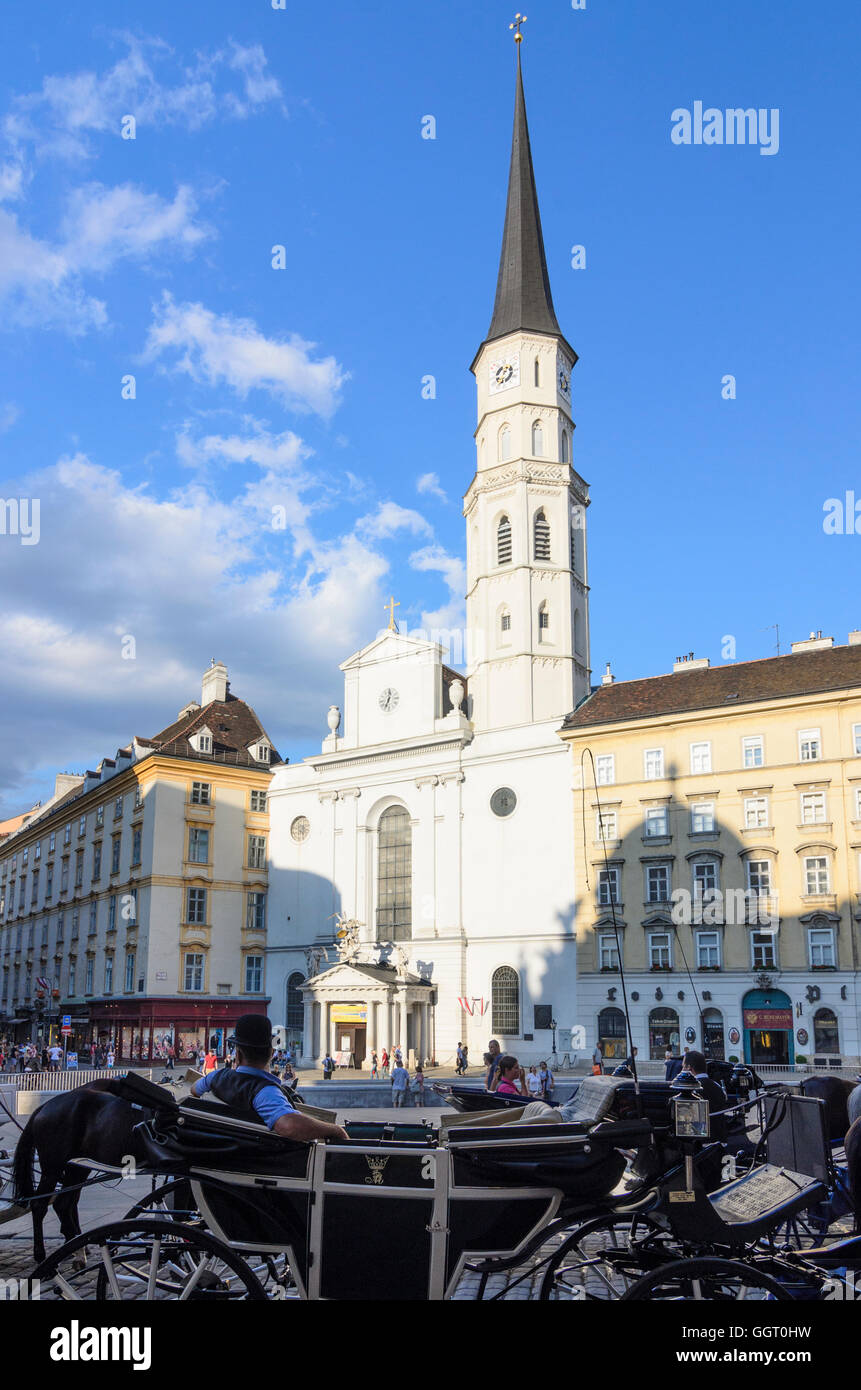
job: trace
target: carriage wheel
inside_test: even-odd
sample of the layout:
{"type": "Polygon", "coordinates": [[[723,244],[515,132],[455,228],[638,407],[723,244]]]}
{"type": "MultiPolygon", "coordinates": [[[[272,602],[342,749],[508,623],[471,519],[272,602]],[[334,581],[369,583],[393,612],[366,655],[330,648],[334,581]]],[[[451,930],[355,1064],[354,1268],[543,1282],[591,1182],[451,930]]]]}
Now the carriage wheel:
{"type": "Polygon", "coordinates": [[[195,1205],[189,1181],[183,1178],[168,1181],[156,1187],[129,1210],[123,1219],[127,1221],[142,1217],[155,1217],[184,1222],[200,1221],[200,1214],[195,1205]]]}
{"type": "Polygon", "coordinates": [[[569,1235],[551,1256],[544,1274],[538,1297],[545,1301],[611,1301],[619,1299],[642,1275],[649,1262],[665,1264],[670,1254],[665,1245],[666,1229],[646,1215],[630,1217],[602,1216],[587,1222],[569,1235]]]}
{"type": "MultiPolygon", "coordinates": [[[[170,1180],[156,1187],[129,1210],[123,1219],[128,1221],[141,1217],[156,1217],[205,1227],[202,1216],[196,1206],[188,1178],[170,1180]]],[[[249,1253],[245,1250],[243,1257],[270,1297],[289,1300],[300,1298],[299,1291],[285,1256],[278,1254],[249,1253]]]]}
{"type": "Polygon", "coordinates": [[[40,1282],[42,1299],[98,1301],[230,1301],[267,1299],[262,1285],[243,1257],[206,1231],[174,1220],[140,1219],[109,1223],[72,1239],[38,1265],[32,1277],[40,1282]]]}
{"type": "Polygon", "coordinates": [[[793,1295],[772,1276],[744,1261],[709,1257],[675,1261],[647,1274],[631,1286],[622,1296],[622,1301],[793,1301],[793,1295]]]}

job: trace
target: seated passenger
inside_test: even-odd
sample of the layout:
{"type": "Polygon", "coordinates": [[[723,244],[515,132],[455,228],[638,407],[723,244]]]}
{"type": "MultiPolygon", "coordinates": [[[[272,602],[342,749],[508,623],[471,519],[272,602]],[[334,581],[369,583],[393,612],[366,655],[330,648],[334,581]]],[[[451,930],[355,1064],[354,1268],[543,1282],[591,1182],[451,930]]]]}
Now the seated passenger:
{"type": "MultiPolygon", "coordinates": [[[[703,1095],[708,1101],[710,1116],[727,1109],[729,1102],[722,1086],[708,1076],[706,1059],[700,1051],[687,1050],[681,1071],[695,1076],[703,1095]]],[[[711,1139],[721,1139],[725,1137],[727,1122],[722,1119],[711,1123],[711,1139]]]]}
{"type": "Polygon", "coordinates": [[[499,1082],[496,1086],[496,1094],[507,1096],[517,1096],[522,1095],[528,1097],[529,1093],[526,1085],[524,1071],[514,1056],[504,1055],[499,1058],[498,1069],[499,1082]]]}
{"type": "Polygon", "coordinates": [[[259,1014],[245,1014],[237,1020],[235,1035],[228,1040],[236,1049],[236,1068],[212,1071],[192,1085],[191,1094],[198,1098],[209,1092],[230,1106],[254,1111],[274,1134],[297,1141],[333,1138],[347,1139],[346,1131],[338,1125],[319,1121],[298,1112],[290,1102],[277,1079],[268,1069],[272,1056],[272,1027],[268,1018],[259,1014]]]}

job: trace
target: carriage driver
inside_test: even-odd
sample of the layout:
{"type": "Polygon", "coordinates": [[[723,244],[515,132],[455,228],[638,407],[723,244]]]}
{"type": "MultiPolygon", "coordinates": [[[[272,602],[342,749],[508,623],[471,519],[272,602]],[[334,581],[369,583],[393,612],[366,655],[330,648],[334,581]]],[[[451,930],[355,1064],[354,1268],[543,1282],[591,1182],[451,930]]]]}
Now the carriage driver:
{"type": "Polygon", "coordinates": [[[234,1036],[227,1041],[236,1049],[236,1068],[213,1070],[192,1085],[191,1094],[198,1098],[210,1091],[219,1100],[235,1108],[253,1110],[276,1135],[299,1141],[333,1138],[348,1139],[345,1130],[338,1125],[319,1121],[297,1111],[290,1103],[278,1080],[268,1069],[273,1054],[272,1027],[268,1018],[259,1014],[245,1014],[237,1020],[234,1036]]]}

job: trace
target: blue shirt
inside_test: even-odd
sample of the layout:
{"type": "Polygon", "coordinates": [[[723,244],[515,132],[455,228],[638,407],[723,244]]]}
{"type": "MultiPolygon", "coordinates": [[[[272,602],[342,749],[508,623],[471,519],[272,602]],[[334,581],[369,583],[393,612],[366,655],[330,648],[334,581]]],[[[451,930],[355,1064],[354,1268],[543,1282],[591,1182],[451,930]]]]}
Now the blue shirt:
{"type": "MultiPolygon", "coordinates": [[[[236,1073],[269,1080],[272,1084],[260,1089],[252,1102],[254,1109],[271,1131],[280,1117],[297,1113],[295,1109],[288,1101],[276,1079],[271,1073],[258,1068],[243,1065],[235,1068],[236,1073]]],[[[194,1083],[191,1089],[193,1095],[199,1098],[210,1090],[213,1082],[220,1073],[213,1071],[203,1078],[194,1083]]]]}
{"type": "Polygon", "coordinates": [[[409,1075],[406,1069],[398,1065],[392,1072],[391,1077],[392,1089],[396,1091],[405,1090],[409,1080],[409,1075]]]}

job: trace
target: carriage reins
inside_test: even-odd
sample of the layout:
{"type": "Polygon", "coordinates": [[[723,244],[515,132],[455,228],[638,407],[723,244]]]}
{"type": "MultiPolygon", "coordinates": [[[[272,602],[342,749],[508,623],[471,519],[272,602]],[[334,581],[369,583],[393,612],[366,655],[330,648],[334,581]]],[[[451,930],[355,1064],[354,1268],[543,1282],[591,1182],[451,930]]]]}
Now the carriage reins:
{"type": "Polygon", "coordinates": [[[616,914],[616,895],[612,888],[606,837],[603,833],[604,825],[594,759],[591,748],[587,746],[582,749],[580,759],[581,781],[581,814],[583,837],[583,851],[586,888],[589,889],[589,870],[587,853],[585,799],[586,784],[583,774],[583,760],[588,752],[592,767],[593,784],[598,812],[598,822],[602,832],[601,839],[609,893],[611,917],[615,940],[629,1048],[629,1063],[633,1078],[637,1118],[644,1119],[643,1103],[640,1088],[628,1001],[622,946],[616,914]]]}

